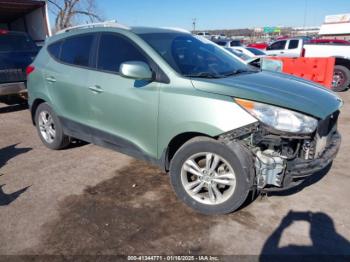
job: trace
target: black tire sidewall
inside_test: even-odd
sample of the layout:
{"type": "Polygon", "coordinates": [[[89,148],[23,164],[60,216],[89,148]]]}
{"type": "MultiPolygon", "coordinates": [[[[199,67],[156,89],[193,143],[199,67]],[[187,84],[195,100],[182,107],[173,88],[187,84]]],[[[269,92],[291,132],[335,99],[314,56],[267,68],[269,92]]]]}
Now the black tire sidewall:
{"type": "Polygon", "coordinates": [[[334,69],[334,73],[337,70],[343,72],[343,73],[346,78],[345,85],[341,87],[332,87],[332,90],[336,92],[340,92],[345,90],[348,89],[350,82],[350,71],[347,67],[339,65],[336,65],[334,69]]]}
{"type": "Polygon", "coordinates": [[[36,128],[39,136],[43,144],[48,148],[56,150],[61,149],[67,145],[67,138],[64,134],[62,126],[57,116],[52,109],[47,103],[43,103],[38,106],[38,107],[35,113],[35,118],[36,128]],[[43,137],[40,131],[38,117],[39,119],[39,116],[42,111],[46,111],[49,112],[52,117],[54,123],[56,134],[54,141],[52,143],[48,143],[43,137]]]}
{"type": "Polygon", "coordinates": [[[199,140],[189,141],[178,150],[171,162],[170,169],[170,176],[172,185],[178,197],[186,204],[200,213],[211,215],[216,214],[226,214],[232,212],[237,209],[243,204],[247,197],[249,192],[249,185],[248,180],[239,159],[235,154],[228,146],[213,139],[203,139],[199,140]],[[207,205],[199,202],[192,198],[185,190],[182,184],[181,177],[181,169],[184,162],[191,156],[200,152],[209,152],[217,154],[224,158],[232,167],[236,176],[236,187],[232,196],[222,204],[216,205],[207,205]]]}

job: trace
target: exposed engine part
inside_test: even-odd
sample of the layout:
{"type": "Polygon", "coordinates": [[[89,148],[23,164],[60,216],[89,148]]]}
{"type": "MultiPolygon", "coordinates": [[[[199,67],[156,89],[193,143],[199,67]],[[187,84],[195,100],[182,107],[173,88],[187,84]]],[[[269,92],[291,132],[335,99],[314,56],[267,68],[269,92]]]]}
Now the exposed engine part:
{"type": "Polygon", "coordinates": [[[303,159],[308,160],[313,159],[315,154],[315,143],[312,141],[308,140],[304,140],[302,147],[302,151],[301,156],[303,159]]]}
{"type": "Polygon", "coordinates": [[[259,149],[256,153],[255,165],[257,176],[257,185],[259,189],[261,189],[268,185],[273,185],[279,187],[282,185],[283,176],[286,165],[284,158],[277,152],[273,150],[269,149],[262,151],[259,149]]]}

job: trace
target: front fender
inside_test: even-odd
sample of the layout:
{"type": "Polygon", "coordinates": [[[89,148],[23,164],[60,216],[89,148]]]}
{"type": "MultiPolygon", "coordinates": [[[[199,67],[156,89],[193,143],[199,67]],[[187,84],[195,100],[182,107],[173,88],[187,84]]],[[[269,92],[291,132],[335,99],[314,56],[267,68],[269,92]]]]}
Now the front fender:
{"type": "Polygon", "coordinates": [[[158,153],[162,153],[167,147],[170,141],[179,134],[191,132],[203,134],[211,137],[215,137],[232,130],[257,122],[257,120],[233,101],[232,97],[199,91],[194,89],[183,92],[162,92],[160,97],[159,118],[158,153]]]}

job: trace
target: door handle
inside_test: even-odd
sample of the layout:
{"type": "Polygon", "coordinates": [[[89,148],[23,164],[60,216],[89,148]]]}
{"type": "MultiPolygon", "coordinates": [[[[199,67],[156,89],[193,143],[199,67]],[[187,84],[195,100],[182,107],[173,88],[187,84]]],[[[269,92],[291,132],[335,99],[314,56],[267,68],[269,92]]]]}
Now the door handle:
{"type": "Polygon", "coordinates": [[[100,86],[96,85],[94,86],[92,86],[88,87],[89,90],[96,94],[102,93],[103,91],[103,90],[100,86]]]}
{"type": "Polygon", "coordinates": [[[282,52],[281,50],[280,54],[284,54],[283,50],[282,52]]]}
{"type": "Polygon", "coordinates": [[[48,77],[46,77],[46,80],[49,82],[53,82],[51,83],[56,82],[56,79],[54,77],[50,76],[48,77]]]}

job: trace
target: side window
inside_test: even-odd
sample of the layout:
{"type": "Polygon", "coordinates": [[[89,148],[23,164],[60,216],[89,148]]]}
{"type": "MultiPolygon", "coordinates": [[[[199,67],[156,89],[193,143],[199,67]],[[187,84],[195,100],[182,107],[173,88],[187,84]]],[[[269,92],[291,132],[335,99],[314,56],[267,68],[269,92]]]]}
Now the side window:
{"type": "Polygon", "coordinates": [[[59,41],[49,45],[47,49],[50,54],[55,58],[59,60],[60,59],[60,55],[62,43],[64,41],[59,41]]]}
{"type": "Polygon", "coordinates": [[[115,34],[102,34],[100,40],[98,53],[97,66],[98,69],[103,70],[114,72],[119,72],[120,65],[125,62],[130,61],[142,61],[148,63],[147,59],[130,41],[123,37],[119,36],[115,34]]]}
{"type": "Polygon", "coordinates": [[[286,45],[286,41],[284,40],[282,41],[278,41],[272,44],[268,49],[269,50],[282,50],[284,49],[286,45]]]}
{"type": "Polygon", "coordinates": [[[289,44],[288,49],[294,49],[298,48],[299,42],[299,40],[290,40],[289,44]]]}
{"type": "Polygon", "coordinates": [[[238,41],[231,41],[230,46],[232,47],[236,46],[234,47],[241,46],[240,42],[238,41]]]}
{"type": "Polygon", "coordinates": [[[94,35],[90,34],[86,35],[82,35],[74,37],[67,38],[63,43],[61,53],[60,60],[63,62],[75,65],[82,66],[89,66],[89,59],[94,37],[94,35]]]}

